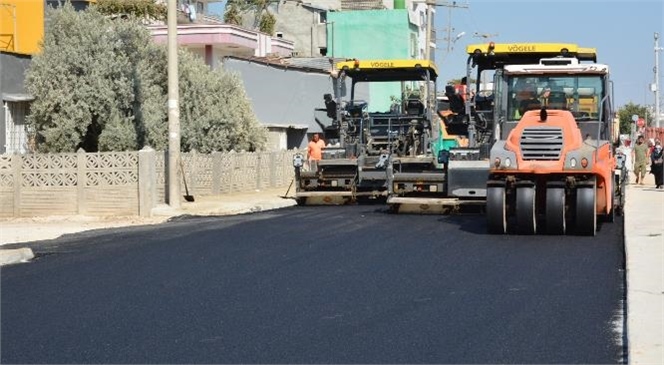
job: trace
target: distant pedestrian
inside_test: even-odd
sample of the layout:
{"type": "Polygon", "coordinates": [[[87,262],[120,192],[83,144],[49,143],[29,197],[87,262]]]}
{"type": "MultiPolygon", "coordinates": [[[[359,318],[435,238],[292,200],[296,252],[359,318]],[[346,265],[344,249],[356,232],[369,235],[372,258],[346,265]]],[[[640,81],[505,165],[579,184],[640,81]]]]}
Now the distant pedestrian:
{"type": "Polygon", "coordinates": [[[649,153],[649,149],[647,145],[644,141],[644,136],[639,136],[636,143],[633,148],[632,153],[632,160],[634,164],[634,172],[636,176],[636,184],[644,185],[644,180],[646,173],[646,168],[648,161],[649,153]]]}
{"type": "Polygon", "coordinates": [[[652,154],[650,155],[651,161],[651,172],[655,178],[655,184],[657,189],[661,189],[664,188],[664,162],[663,149],[660,141],[656,139],[652,154]]]}
{"type": "Polygon", "coordinates": [[[650,138],[649,143],[650,153],[652,154],[654,150],[656,144],[660,142],[659,138],[650,138]]]}

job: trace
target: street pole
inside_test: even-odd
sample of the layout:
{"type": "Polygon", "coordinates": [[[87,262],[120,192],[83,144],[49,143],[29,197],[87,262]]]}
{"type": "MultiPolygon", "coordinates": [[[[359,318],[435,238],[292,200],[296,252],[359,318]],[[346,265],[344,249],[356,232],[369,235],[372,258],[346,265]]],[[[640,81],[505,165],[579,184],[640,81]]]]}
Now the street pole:
{"type": "Polygon", "coordinates": [[[447,2],[443,3],[437,3],[434,5],[441,7],[448,7],[448,22],[446,39],[445,39],[447,43],[446,48],[446,56],[451,52],[451,44],[453,40],[451,37],[451,35],[454,29],[452,26],[452,10],[458,8],[462,8],[467,9],[469,6],[466,4],[459,4],[455,1],[450,2],[452,3],[447,2]]]}
{"type": "MultiPolygon", "coordinates": [[[[427,10],[426,38],[425,57],[426,61],[431,61],[431,46],[433,23],[433,11],[435,4],[435,0],[426,0],[427,10]]],[[[430,97],[431,90],[431,86],[429,81],[424,86],[424,107],[428,110],[431,103],[430,97]]],[[[402,85],[402,93],[403,91],[403,83],[402,85]]],[[[434,98],[435,101],[435,95],[434,98]]]]}
{"type": "MultiPolygon", "coordinates": [[[[450,50],[451,37],[452,29],[452,6],[448,6],[448,18],[447,37],[447,46],[446,51],[449,56],[450,50]]],[[[453,7],[456,3],[455,1],[453,7]]]]}
{"type": "Polygon", "coordinates": [[[664,48],[659,47],[659,33],[655,32],[654,34],[655,48],[654,46],[655,56],[655,65],[654,69],[655,79],[655,125],[658,129],[660,126],[660,98],[659,63],[659,54],[664,48]]]}
{"type": "Polygon", "coordinates": [[[178,60],[177,49],[177,14],[176,12],[177,0],[169,0],[167,12],[168,42],[168,131],[169,138],[168,151],[168,202],[172,209],[179,209],[181,205],[180,200],[181,195],[178,169],[180,158],[180,144],[181,138],[180,133],[179,110],[178,60]]]}
{"type": "Polygon", "coordinates": [[[334,59],[335,47],[335,41],[334,43],[335,38],[334,25],[334,21],[332,21],[331,23],[330,21],[331,27],[331,43],[332,47],[331,52],[331,58],[334,59]]]}
{"type": "Polygon", "coordinates": [[[426,0],[427,10],[427,23],[426,36],[425,59],[427,60],[431,60],[431,43],[433,23],[433,11],[435,4],[435,0],[426,0]]]}

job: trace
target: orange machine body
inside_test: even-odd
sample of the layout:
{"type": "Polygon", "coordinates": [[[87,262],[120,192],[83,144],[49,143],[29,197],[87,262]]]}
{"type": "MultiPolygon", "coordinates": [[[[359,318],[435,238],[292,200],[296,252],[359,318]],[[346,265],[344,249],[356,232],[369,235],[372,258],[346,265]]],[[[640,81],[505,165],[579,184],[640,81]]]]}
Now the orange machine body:
{"type": "Polygon", "coordinates": [[[557,178],[573,185],[578,180],[584,180],[590,177],[594,176],[596,183],[596,206],[598,214],[608,214],[612,208],[613,169],[616,163],[615,158],[612,154],[611,145],[606,141],[599,141],[583,137],[575,119],[570,112],[562,110],[547,110],[545,119],[541,115],[541,111],[528,111],[510,133],[504,145],[505,150],[513,152],[516,159],[515,163],[509,163],[507,167],[504,161],[493,160],[491,166],[490,175],[507,175],[507,181],[517,181],[521,179],[533,180],[538,186],[557,178]],[[526,158],[523,150],[523,141],[524,131],[536,131],[544,129],[561,131],[560,142],[560,153],[558,158],[545,160],[530,158],[526,158]],[[578,159],[572,167],[570,154],[577,153],[578,159]]]}

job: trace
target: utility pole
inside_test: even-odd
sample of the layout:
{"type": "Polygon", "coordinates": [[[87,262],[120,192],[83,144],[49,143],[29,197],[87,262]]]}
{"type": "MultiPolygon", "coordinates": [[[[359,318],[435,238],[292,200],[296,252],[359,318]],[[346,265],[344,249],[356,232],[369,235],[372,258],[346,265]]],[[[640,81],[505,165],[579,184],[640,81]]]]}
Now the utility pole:
{"type": "Polygon", "coordinates": [[[168,56],[168,131],[169,135],[168,154],[168,201],[171,208],[179,209],[181,196],[178,169],[180,158],[180,146],[181,138],[180,133],[179,110],[178,58],[177,51],[177,0],[169,0],[167,12],[167,29],[168,36],[167,40],[168,56]]]}
{"type": "Polygon", "coordinates": [[[659,60],[659,54],[664,48],[659,47],[659,33],[655,32],[654,37],[655,47],[654,45],[655,59],[654,73],[655,81],[654,85],[655,107],[655,125],[658,129],[660,126],[660,93],[659,60]]]}
{"type": "Polygon", "coordinates": [[[451,23],[451,10],[454,8],[468,8],[468,4],[459,4],[455,1],[449,2],[442,2],[434,0],[425,0],[427,7],[426,41],[425,59],[431,59],[431,42],[436,41],[432,35],[434,27],[433,25],[434,21],[433,16],[435,7],[447,7],[449,11],[448,20],[450,24],[447,29],[448,34],[446,39],[447,41],[447,52],[449,53],[450,49],[450,45],[452,41],[451,34],[452,30],[451,23]]]}
{"type": "Polygon", "coordinates": [[[452,35],[453,28],[452,25],[452,10],[458,8],[462,8],[466,9],[469,7],[468,4],[459,4],[455,1],[450,2],[452,3],[447,2],[443,3],[437,3],[436,6],[444,7],[448,7],[448,21],[446,41],[447,41],[446,51],[448,55],[451,51],[452,35]]]}
{"type": "MultiPolygon", "coordinates": [[[[433,24],[434,20],[433,13],[434,15],[434,9],[436,6],[445,7],[449,7],[450,13],[452,8],[459,8],[463,7],[467,8],[467,5],[457,5],[455,0],[451,3],[447,2],[438,2],[435,0],[426,0],[427,10],[426,38],[425,57],[426,60],[432,60],[431,46],[431,42],[436,41],[432,35],[433,30],[434,28],[433,24]]],[[[429,85],[426,85],[424,91],[425,89],[425,95],[427,95],[425,103],[425,107],[428,107],[429,103],[429,85]]],[[[451,37],[450,33],[451,31],[451,25],[448,29],[448,35],[447,39],[448,45],[448,54],[449,52],[451,37]]],[[[451,18],[451,13],[450,14],[450,20],[451,18]]]]}

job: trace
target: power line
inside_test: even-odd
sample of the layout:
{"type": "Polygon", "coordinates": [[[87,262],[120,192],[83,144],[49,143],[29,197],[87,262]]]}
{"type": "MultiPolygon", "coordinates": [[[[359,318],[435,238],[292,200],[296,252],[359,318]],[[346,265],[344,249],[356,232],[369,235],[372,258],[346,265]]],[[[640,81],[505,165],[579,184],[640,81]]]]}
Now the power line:
{"type": "Polygon", "coordinates": [[[458,4],[455,0],[451,2],[436,2],[435,5],[437,7],[442,7],[447,8],[448,12],[448,24],[446,28],[447,32],[447,36],[443,40],[447,41],[446,52],[449,53],[450,51],[452,42],[456,40],[452,38],[452,32],[454,29],[452,26],[452,9],[468,9],[469,5],[466,3],[462,4],[458,4]]]}

